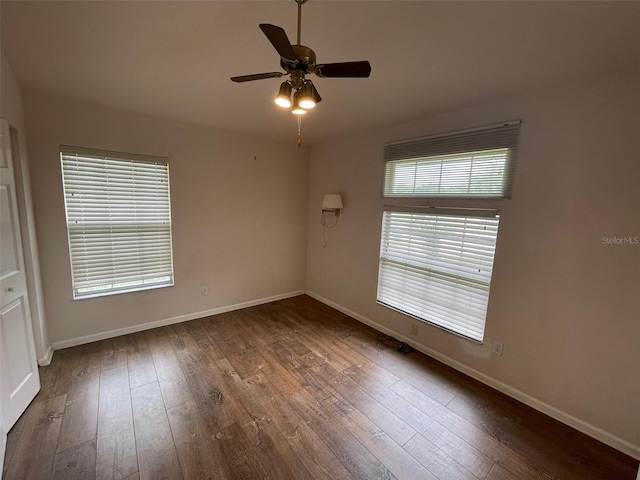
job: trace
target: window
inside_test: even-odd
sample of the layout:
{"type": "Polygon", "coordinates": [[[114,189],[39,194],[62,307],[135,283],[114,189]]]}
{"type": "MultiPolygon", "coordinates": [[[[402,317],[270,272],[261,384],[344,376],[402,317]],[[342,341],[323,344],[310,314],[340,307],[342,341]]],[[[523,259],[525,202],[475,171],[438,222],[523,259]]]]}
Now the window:
{"type": "Polygon", "coordinates": [[[497,125],[450,134],[427,137],[422,139],[387,145],[385,149],[385,178],[383,190],[383,197],[444,197],[467,198],[510,198],[520,121],[497,125]]]}
{"type": "Polygon", "coordinates": [[[148,289],[173,285],[173,273],[168,159],[99,151],[61,146],[61,159],[74,299],[78,299],[148,289]]]}
{"type": "Polygon", "coordinates": [[[520,120],[495,125],[385,145],[383,198],[455,198],[459,208],[449,208],[426,206],[386,206],[383,214],[377,298],[378,303],[465,337],[481,342],[483,339],[499,222],[498,211],[475,208],[473,198],[510,198],[517,150],[520,120]]]}
{"type": "Polygon", "coordinates": [[[384,211],[383,219],[377,299],[379,303],[477,341],[482,341],[483,337],[498,226],[496,212],[484,212],[487,216],[445,209],[433,209],[435,213],[384,211]]]}

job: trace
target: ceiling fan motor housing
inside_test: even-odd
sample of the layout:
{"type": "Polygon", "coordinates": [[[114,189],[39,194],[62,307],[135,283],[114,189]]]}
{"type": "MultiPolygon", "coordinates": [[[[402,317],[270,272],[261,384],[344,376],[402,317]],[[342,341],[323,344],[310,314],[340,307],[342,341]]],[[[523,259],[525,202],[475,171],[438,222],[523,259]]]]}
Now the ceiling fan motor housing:
{"type": "Polygon", "coordinates": [[[297,68],[290,71],[290,78],[289,82],[294,89],[298,90],[304,85],[305,81],[305,71],[297,68]]]}
{"type": "Polygon", "coordinates": [[[295,61],[290,60],[282,57],[280,63],[283,69],[288,73],[292,73],[293,71],[300,70],[306,74],[314,71],[316,64],[316,55],[314,51],[308,47],[301,45],[291,45],[297,57],[295,61]]]}

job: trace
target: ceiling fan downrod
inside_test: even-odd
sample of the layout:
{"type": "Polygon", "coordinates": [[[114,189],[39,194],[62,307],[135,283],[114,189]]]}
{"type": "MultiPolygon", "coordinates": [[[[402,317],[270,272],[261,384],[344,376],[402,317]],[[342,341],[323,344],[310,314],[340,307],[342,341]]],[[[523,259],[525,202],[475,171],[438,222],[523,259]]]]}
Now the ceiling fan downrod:
{"type": "Polygon", "coordinates": [[[301,25],[302,9],[302,5],[308,1],[309,0],[295,0],[295,1],[298,5],[298,9],[297,28],[297,45],[301,45],[301,25]]]}

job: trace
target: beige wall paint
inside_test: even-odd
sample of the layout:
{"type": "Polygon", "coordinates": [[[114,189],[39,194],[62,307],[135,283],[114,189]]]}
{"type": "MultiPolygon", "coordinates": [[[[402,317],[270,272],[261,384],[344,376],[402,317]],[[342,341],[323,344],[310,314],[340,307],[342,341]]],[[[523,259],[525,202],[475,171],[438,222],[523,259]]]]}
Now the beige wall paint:
{"type": "Polygon", "coordinates": [[[31,192],[30,174],[24,120],[23,102],[21,89],[10,65],[2,52],[1,59],[0,78],[0,116],[8,121],[18,139],[17,158],[14,158],[14,167],[20,224],[25,264],[30,311],[32,319],[37,358],[40,365],[47,365],[50,361],[52,351],[50,347],[40,274],[40,268],[38,248],[31,192]]]}
{"type": "Polygon", "coordinates": [[[251,301],[305,289],[308,170],[308,151],[297,147],[220,131],[209,128],[150,117],[26,91],[24,95],[36,223],[39,239],[45,302],[51,339],[54,343],[251,301]],[[170,171],[175,287],[73,301],[59,155],[59,144],[170,157],[170,171]],[[201,294],[203,284],[211,291],[207,297],[201,294]]]}
{"type": "MultiPolygon", "coordinates": [[[[311,149],[307,267],[307,290],[434,351],[595,428],[615,436],[628,451],[640,452],[640,374],[640,245],[604,245],[601,237],[640,237],[640,77],[637,72],[599,77],[577,84],[508,99],[431,118],[372,131],[315,146],[311,149]],[[514,119],[522,119],[519,155],[512,199],[498,202],[476,201],[477,206],[498,206],[502,213],[484,344],[479,345],[421,322],[418,337],[410,337],[411,319],[375,303],[382,204],[402,203],[380,199],[384,142],[473,127],[514,119]],[[319,215],[323,193],[341,192],[345,205],[338,227],[327,231],[327,247],[323,248],[319,215]],[[490,354],[490,340],[504,342],[504,356],[490,354]]],[[[425,201],[430,205],[459,205],[452,201],[425,201]]]]}

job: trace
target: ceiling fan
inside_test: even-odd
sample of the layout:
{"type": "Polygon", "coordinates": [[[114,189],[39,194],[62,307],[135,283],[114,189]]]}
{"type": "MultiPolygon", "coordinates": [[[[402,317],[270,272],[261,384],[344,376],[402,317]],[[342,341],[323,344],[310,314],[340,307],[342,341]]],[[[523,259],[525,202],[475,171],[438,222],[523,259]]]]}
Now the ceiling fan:
{"type": "Polygon", "coordinates": [[[372,70],[369,61],[361,61],[323,64],[316,64],[316,53],[310,48],[301,44],[301,17],[302,5],[309,0],[293,0],[298,4],[297,45],[292,45],[283,29],[277,26],[269,24],[259,24],[260,28],[280,56],[280,66],[284,69],[284,73],[279,71],[231,77],[231,81],[239,83],[270,78],[278,78],[288,74],[290,78],[281,85],[278,95],[275,100],[276,104],[284,108],[291,108],[292,113],[299,115],[304,114],[322,100],[312,82],[306,78],[306,75],[314,74],[319,77],[336,78],[368,78],[372,70]]]}

